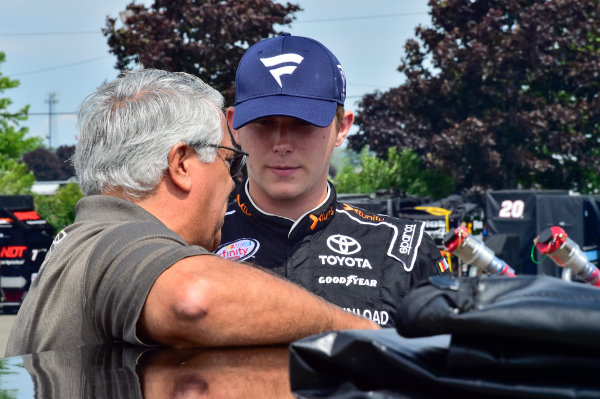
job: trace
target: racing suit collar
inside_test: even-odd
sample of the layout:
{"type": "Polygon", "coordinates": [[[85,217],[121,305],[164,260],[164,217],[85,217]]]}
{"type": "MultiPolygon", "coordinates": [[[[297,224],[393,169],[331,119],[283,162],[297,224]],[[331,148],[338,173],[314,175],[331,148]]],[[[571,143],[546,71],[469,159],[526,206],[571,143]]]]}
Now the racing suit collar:
{"type": "Polygon", "coordinates": [[[296,240],[313,233],[322,229],[330,223],[335,213],[335,207],[337,195],[334,187],[332,183],[328,181],[328,194],[325,200],[315,208],[301,216],[297,221],[284,217],[265,212],[258,207],[252,200],[249,194],[249,181],[247,180],[242,190],[239,190],[236,206],[245,216],[254,218],[257,223],[266,223],[281,227],[286,227],[289,240],[296,240]]]}

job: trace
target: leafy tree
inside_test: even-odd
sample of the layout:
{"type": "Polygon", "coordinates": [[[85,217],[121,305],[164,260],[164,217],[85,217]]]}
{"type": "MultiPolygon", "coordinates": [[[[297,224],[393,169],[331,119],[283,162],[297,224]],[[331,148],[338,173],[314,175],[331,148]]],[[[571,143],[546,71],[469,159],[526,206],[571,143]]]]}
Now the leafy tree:
{"type": "MultiPolygon", "coordinates": [[[[29,106],[25,106],[14,113],[9,113],[8,108],[13,102],[8,98],[0,98],[0,193],[6,195],[21,194],[29,191],[35,180],[33,174],[27,169],[27,165],[19,162],[19,160],[24,153],[33,149],[41,145],[42,141],[41,137],[35,137],[25,138],[28,132],[27,128],[19,126],[20,122],[25,121],[27,117],[29,106]]],[[[11,80],[9,77],[3,76],[0,71],[0,95],[6,90],[19,86],[19,80],[11,80]]],[[[0,51],[0,66],[6,59],[5,54],[0,51]]]]}
{"type": "Polygon", "coordinates": [[[349,137],[349,147],[358,150],[367,144],[380,156],[384,156],[389,146],[414,149],[428,166],[456,174],[460,189],[511,188],[519,187],[569,188],[588,193],[598,181],[597,175],[600,165],[597,149],[600,145],[600,69],[600,8],[596,0],[430,0],[433,28],[416,28],[417,40],[408,40],[405,45],[406,53],[398,70],[406,76],[405,83],[384,93],[366,95],[360,103],[356,121],[360,129],[358,134],[349,137]]]}
{"type": "MultiPolygon", "coordinates": [[[[28,132],[28,128],[19,126],[20,122],[27,120],[28,115],[29,105],[25,106],[13,113],[8,113],[8,107],[13,104],[12,100],[8,98],[0,98],[0,154],[4,155],[9,158],[18,159],[26,152],[38,147],[42,144],[42,138],[38,137],[33,137],[25,138],[28,132]]],[[[9,77],[3,76],[0,71],[0,94],[9,89],[18,87],[20,82],[17,80],[11,80],[9,77]]],[[[0,51],[0,65],[5,62],[6,58],[4,53],[0,51]]]]}
{"type": "Polygon", "coordinates": [[[0,194],[5,195],[10,195],[25,194],[29,193],[36,179],[34,175],[29,170],[26,164],[9,158],[2,154],[0,154],[0,194]]]}
{"type": "Polygon", "coordinates": [[[64,168],[65,166],[63,161],[53,152],[45,148],[41,147],[27,153],[23,156],[23,160],[39,181],[64,180],[71,176],[65,173],[64,168]]]}
{"type": "MultiPolygon", "coordinates": [[[[64,159],[70,157],[73,147],[59,147],[56,154],[41,147],[44,139],[38,137],[26,138],[29,129],[19,126],[19,122],[27,120],[28,105],[14,113],[10,113],[6,110],[13,102],[7,98],[0,98],[0,194],[5,195],[30,194],[36,177],[29,169],[28,163],[22,161],[27,160],[32,164],[38,165],[38,161],[46,159],[45,163],[41,163],[38,171],[43,177],[45,172],[49,180],[68,178],[73,174],[66,175],[64,159]],[[57,175],[47,175],[53,172],[57,175]]],[[[57,231],[72,223],[74,219],[76,202],[82,195],[78,185],[72,183],[60,188],[55,196],[46,196],[34,195],[34,202],[37,212],[52,225],[57,231]]],[[[5,77],[0,72],[0,93],[18,86],[19,82],[5,77]]],[[[0,51],[0,64],[5,61],[5,54],[0,51]]],[[[8,397],[6,393],[0,390],[0,397],[8,397]]]]}
{"type": "Polygon", "coordinates": [[[37,213],[54,227],[57,232],[61,230],[65,227],[73,223],[75,216],[75,207],[78,200],[82,198],[82,194],[79,185],[75,183],[69,183],[59,188],[56,194],[52,196],[34,195],[34,201],[37,213]]]}
{"type": "Polygon", "coordinates": [[[103,33],[107,37],[110,51],[117,56],[116,69],[127,69],[140,64],[145,67],[187,72],[198,76],[221,92],[230,103],[234,94],[235,70],[246,48],[257,41],[275,34],[274,24],[285,25],[291,23],[294,18],[293,13],[302,9],[297,5],[288,3],[282,4],[269,0],[157,0],[149,7],[131,2],[125,9],[123,26],[116,27],[116,18],[108,17],[103,33]]]}
{"type": "Polygon", "coordinates": [[[75,175],[75,171],[71,161],[71,157],[73,156],[75,149],[75,145],[68,146],[64,145],[58,147],[55,152],[56,156],[61,160],[62,164],[62,170],[67,179],[68,178],[75,175]]]}
{"type": "Polygon", "coordinates": [[[455,188],[454,179],[423,168],[423,164],[418,155],[411,150],[405,150],[398,152],[395,147],[389,148],[386,159],[382,159],[370,154],[366,146],[359,155],[359,167],[349,165],[337,174],[334,180],[337,191],[341,193],[371,193],[384,189],[424,197],[430,197],[438,199],[452,193],[455,188]]]}

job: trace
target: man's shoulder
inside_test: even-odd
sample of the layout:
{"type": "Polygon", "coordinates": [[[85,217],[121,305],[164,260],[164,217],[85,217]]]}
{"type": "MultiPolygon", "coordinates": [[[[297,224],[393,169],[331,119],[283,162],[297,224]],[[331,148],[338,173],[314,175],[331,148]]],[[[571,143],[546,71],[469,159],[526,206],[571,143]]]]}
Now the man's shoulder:
{"type": "Polygon", "coordinates": [[[336,209],[336,216],[338,220],[334,227],[339,234],[347,233],[351,237],[364,236],[363,240],[367,240],[371,251],[380,251],[386,254],[385,258],[393,262],[398,261],[404,264],[406,271],[411,271],[417,262],[422,267],[430,268],[442,260],[440,252],[433,240],[425,231],[425,222],[417,220],[396,218],[391,216],[379,214],[346,203],[338,202],[336,209]],[[384,247],[386,251],[381,251],[384,247]]]}

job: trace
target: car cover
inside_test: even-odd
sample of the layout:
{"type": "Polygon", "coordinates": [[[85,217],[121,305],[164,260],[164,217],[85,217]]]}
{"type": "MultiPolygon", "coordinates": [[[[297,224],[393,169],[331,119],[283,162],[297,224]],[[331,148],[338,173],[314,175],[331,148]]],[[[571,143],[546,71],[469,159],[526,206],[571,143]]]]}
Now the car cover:
{"type": "Polygon", "coordinates": [[[360,398],[410,398],[447,397],[600,398],[597,374],[600,369],[600,290],[595,287],[545,276],[519,276],[515,278],[477,276],[456,280],[434,277],[414,289],[399,303],[396,317],[397,329],[333,332],[306,338],[291,344],[290,363],[290,379],[293,392],[300,398],[360,398]]]}

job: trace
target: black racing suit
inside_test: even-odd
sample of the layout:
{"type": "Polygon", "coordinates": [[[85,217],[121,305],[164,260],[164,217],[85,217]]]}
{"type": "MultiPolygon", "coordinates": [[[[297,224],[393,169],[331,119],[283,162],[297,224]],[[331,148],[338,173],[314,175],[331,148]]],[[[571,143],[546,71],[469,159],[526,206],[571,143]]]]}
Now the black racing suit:
{"type": "Polygon", "coordinates": [[[383,326],[391,328],[394,324],[392,318],[397,304],[415,284],[431,275],[449,275],[447,264],[433,241],[424,231],[424,222],[404,220],[377,214],[336,201],[336,194],[333,185],[329,184],[329,196],[320,206],[305,214],[297,221],[265,213],[256,207],[249,198],[247,184],[237,195],[237,199],[230,203],[222,231],[222,244],[216,252],[221,256],[233,260],[250,262],[271,270],[348,311],[365,316],[383,326]]]}

